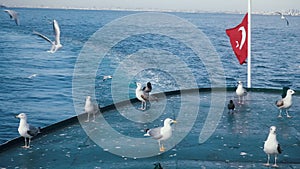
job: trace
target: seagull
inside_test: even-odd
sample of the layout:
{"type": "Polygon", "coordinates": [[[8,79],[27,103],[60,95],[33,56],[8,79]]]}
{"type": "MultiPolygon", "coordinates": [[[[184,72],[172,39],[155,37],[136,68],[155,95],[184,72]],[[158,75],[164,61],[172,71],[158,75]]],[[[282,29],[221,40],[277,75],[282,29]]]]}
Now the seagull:
{"type": "Polygon", "coordinates": [[[228,113],[229,113],[233,114],[234,108],[235,110],[235,104],[234,106],[233,100],[230,100],[227,106],[229,111],[228,113]]]}
{"type": "Polygon", "coordinates": [[[161,141],[169,139],[172,135],[172,131],[171,124],[176,123],[178,123],[174,120],[169,118],[166,118],[164,121],[164,125],[165,126],[156,128],[150,129],[146,129],[145,132],[147,133],[143,135],[146,136],[150,136],[155,139],[158,140],[159,147],[161,152],[163,152],[165,151],[165,147],[161,143],[161,141]]]}
{"type": "Polygon", "coordinates": [[[240,81],[238,81],[238,86],[236,90],[236,93],[238,97],[239,101],[238,103],[239,103],[243,104],[244,100],[244,97],[247,93],[246,89],[243,88],[243,83],[240,81]]]}
{"type": "Polygon", "coordinates": [[[280,110],[278,117],[282,117],[281,112],[282,114],[282,109],[286,109],[286,114],[288,118],[292,118],[291,117],[288,113],[288,109],[292,106],[292,96],[295,92],[291,89],[288,89],[286,93],[286,96],[282,99],[276,101],[275,103],[276,105],[280,110]]]}
{"type": "Polygon", "coordinates": [[[103,76],[103,81],[107,80],[108,79],[112,79],[112,76],[110,75],[106,75],[108,76],[103,76]]]}
{"type": "Polygon", "coordinates": [[[276,127],[271,125],[269,134],[267,138],[267,139],[264,144],[264,151],[268,156],[267,163],[263,165],[268,166],[270,166],[269,159],[270,161],[270,155],[275,155],[275,162],[273,166],[274,167],[278,167],[277,163],[276,165],[277,157],[278,154],[281,154],[282,151],[280,145],[277,140],[276,137],[276,127]]]}
{"type": "Polygon", "coordinates": [[[19,25],[19,21],[18,14],[16,11],[12,10],[10,10],[6,9],[6,10],[3,11],[7,13],[8,13],[11,19],[15,21],[16,25],[19,25]]]}
{"type": "Polygon", "coordinates": [[[146,109],[146,101],[150,100],[149,99],[150,93],[152,90],[152,85],[149,81],[146,86],[142,88],[142,87],[141,83],[136,83],[137,86],[136,91],[136,95],[137,99],[141,101],[142,103],[141,108],[139,109],[144,110],[146,109]]]}
{"type": "Polygon", "coordinates": [[[85,108],[84,106],[85,114],[86,112],[88,116],[86,122],[89,122],[90,116],[90,114],[93,114],[93,122],[95,121],[95,117],[96,113],[100,112],[99,108],[97,104],[92,103],[91,97],[89,96],[86,97],[85,108]]]}
{"type": "Polygon", "coordinates": [[[289,22],[285,16],[280,12],[274,12],[277,14],[281,15],[281,19],[286,21],[287,25],[288,26],[289,26],[289,22]]]}
{"type": "Polygon", "coordinates": [[[26,148],[30,148],[30,146],[31,138],[35,136],[39,133],[40,133],[40,128],[37,128],[28,124],[27,121],[27,117],[25,113],[20,113],[20,114],[16,116],[16,118],[20,118],[20,121],[18,131],[21,136],[25,138],[25,145],[21,147],[26,148]],[[28,145],[27,142],[27,137],[29,140],[28,145]]]}
{"type": "Polygon", "coordinates": [[[55,41],[51,41],[49,38],[42,34],[38,32],[34,31],[33,33],[39,36],[52,44],[52,46],[49,52],[52,53],[54,53],[63,46],[62,45],[60,42],[60,29],[57,21],[55,20],[53,20],[53,28],[55,36],[55,41]]]}

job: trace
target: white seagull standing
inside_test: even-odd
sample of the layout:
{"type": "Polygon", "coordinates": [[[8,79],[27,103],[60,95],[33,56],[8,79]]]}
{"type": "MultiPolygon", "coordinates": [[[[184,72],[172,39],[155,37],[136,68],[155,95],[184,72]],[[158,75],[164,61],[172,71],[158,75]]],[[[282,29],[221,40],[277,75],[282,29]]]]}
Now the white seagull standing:
{"type": "Polygon", "coordinates": [[[269,159],[270,161],[270,155],[275,155],[275,161],[273,167],[278,167],[277,162],[276,164],[277,159],[277,155],[280,154],[281,154],[282,151],[280,145],[277,140],[276,135],[276,127],[271,125],[269,134],[267,138],[267,139],[264,144],[264,151],[268,156],[267,163],[263,165],[268,166],[270,166],[269,159]]]}
{"type": "Polygon", "coordinates": [[[291,117],[288,113],[288,109],[292,106],[292,96],[295,92],[291,89],[288,89],[286,95],[283,99],[277,100],[275,103],[276,105],[280,110],[278,117],[282,117],[282,109],[285,109],[286,110],[286,114],[288,118],[292,118],[291,117]]]}
{"type": "Polygon", "coordinates": [[[96,113],[100,112],[98,105],[93,103],[90,96],[88,96],[86,97],[85,108],[84,106],[85,114],[86,112],[88,116],[86,122],[89,122],[90,116],[90,114],[93,114],[93,122],[95,121],[95,117],[96,113]]]}
{"type": "Polygon", "coordinates": [[[142,87],[141,83],[136,83],[137,86],[136,91],[136,95],[137,99],[141,101],[142,103],[141,108],[139,109],[144,110],[146,109],[146,101],[150,100],[149,99],[150,93],[152,90],[152,86],[150,82],[148,82],[146,86],[142,88],[142,87]]]}
{"type": "Polygon", "coordinates": [[[285,16],[280,12],[274,12],[277,14],[281,15],[281,19],[286,21],[287,25],[288,26],[289,26],[289,22],[285,16]]]}
{"type": "Polygon", "coordinates": [[[244,97],[247,93],[246,89],[243,88],[243,83],[240,81],[238,81],[238,85],[236,91],[237,97],[238,95],[238,99],[239,101],[237,102],[243,104],[244,102],[244,97]]]}
{"type": "Polygon", "coordinates": [[[163,145],[160,141],[166,140],[170,138],[172,135],[172,131],[171,124],[174,123],[178,123],[174,120],[169,118],[166,118],[164,121],[164,125],[165,126],[151,129],[146,129],[146,134],[143,135],[146,136],[150,136],[155,139],[158,140],[159,147],[161,152],[165,151],[165,147],[163,145]]]}
{"type": "Polygon", "coordinates": [[[16,25],[19,25],[19,21],[18,14],[16,11],[12,10],[4,10],[4,12],[8,13],[11,19],[15,21],[16,25]]]}
{"type": "Polygon", "coordinates": [[[27,117],[25,113],[20,113],[20,114],[16,116],[16,118],[20,118],[20,121],[18,131],[21,136],[25,138],[25,146],[24,144],[23,148],[30,148],[30,146],[31,138],[35,136],[40,132],[40,128],[37,128],[28,124],[27,121],[27,117]],[[29,140],[28,145],[27,142],[27,137],[29,140]]]}
{"type": "Polygon", "coordinates": [[[60,29],[57,21],[55,20],[53,20],[53,28],[55,37],[55,41],[51,41],[49,38],[42,34],[38,32],[34,31],[33,33],[39,36],[52,44],[52,46],[49,52],[52,53],[54,53],[63,46],[62,45],[60,42],[60,29]]]}

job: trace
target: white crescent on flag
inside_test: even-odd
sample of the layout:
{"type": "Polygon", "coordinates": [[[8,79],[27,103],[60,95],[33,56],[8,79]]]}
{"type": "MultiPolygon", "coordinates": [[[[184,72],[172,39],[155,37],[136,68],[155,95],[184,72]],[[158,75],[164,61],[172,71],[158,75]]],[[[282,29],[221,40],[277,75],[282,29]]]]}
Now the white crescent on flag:
{"type": "Polygon", "coordinates": [[[246,31],[244,26],[242,26],[237,30],[240,31],[241,31],[242,35],[241,43],[240,43],[239,47],[240,51],[245,43],[246,39],[246,31]]]}

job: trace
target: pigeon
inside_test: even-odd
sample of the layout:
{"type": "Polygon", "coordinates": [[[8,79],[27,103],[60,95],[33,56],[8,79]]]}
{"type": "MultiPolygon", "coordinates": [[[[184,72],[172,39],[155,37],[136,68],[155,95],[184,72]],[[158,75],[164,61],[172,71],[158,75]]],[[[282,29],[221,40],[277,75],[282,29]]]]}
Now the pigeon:
{"type": "Polygon", "coordinates": [[[16,25],[19,25],[20,24],[19,21],[18,13],[16,11],[12,10],[10,10],[7,9],[3,11],[7,13],[8,13],[11,19],[15,21],[16,25]]]}
{"type": "Polygon", "coordinates": [[[234,109],[235,111],[235,106],[233,102],[233,100],[230,100],[227,106],[229,111],[228,113],[234,114],[233,113],[234,109]]]}
{"type": "Polygon", "coordinates": [[[240,81],[238,81],[238,85],[236,91],[236,93],[238,97],[239,101],[237,102],[243,104],[244,102],[244,96],[248,94],[247,93],[246,89],[243,88],[243,83],[240,81]]]}
{"type": "Polygon", "coordinates": [[[163,169],[160,163],[158,162],[153,165],[155,166],[154,169],[163,169]]]}
{"type": "Polygon", "coordinates": [[[110,75],[106,75],[108,76],[103,76],[103,81],[107,80],[108,79],[112,79],[112,76],[110,75]]]}
{"type": "Polygon", "coordinates": [[[267,138],[267,139],[264,144],[264,149],[263,149],[265,153],[266,153],[268,157],[267,162],[267,163],[263,165],[268,166],[270,166],[269,159],[270,161],[270,155],[275,155],[275,161],[273,167],[278,167],[277,162],[276,164],[277,159],[277,155],[280,154],[281,154],[282,151],[280,145],[277,140],[276,135],[276,127],[271,125],[269,134],[267,138]]]}
{"type": "Polygon", "coordinates": [[[25,113],[20,113],[20,114],[16,116],[16,118],[20,118],[20,121],[18,131],[21,136],[25,138],[25,145],[21,147],[26,148],[30,148],[30,146],[31,138],[35,136],[39,133],[40,133],[40,128],[37,128],[28,124],[27,121],[27,117],[25,113]],[[27,137],[29,141],[28,142],[27,144],[27,137]]]}
{"type": "Polygon", "coordinates": [[[49,52],[52,53],[54,53],[63,46],[62,45],[60,42],[60,29],[57,21],[55,20],[53,20],[53,28],[55,36],[55,41],[51,41],[49,38],[42,34],[38,32],[34,31],[33,33],[39,36],[52,44],[52,46],[49,52]]]}
{"type": "Polygon", "coordinates": [[[142,88],[142,87],[141,83],[136,83],[137,87],[136,90],[135,94],[136,92],[136,95],[137,99],[141,101],[142,102],[141,107],[140,109],[143,110],[147,109],[146,108],[146,101],[149,101],[150,95],[151,90],[152,92],[152,85],[149,81],[146,86],[142,88]]]}
{"type": "Polygon", "coordinates": [[[275,103],[278,108],[280,109],[278,117],[282,117],[282,109],[285,109],[286,110],[286,114],[288,118],[289,118],[293,117],[288,114],[288,110],[292,105],[292,96],[295,92],[291,89],[288,89],[286,93],[286,96],[285,97],[281,99],[276,101],[275,103]]]}
{"type": "Polygon", "coordinates": [[[90,114],[93,114],[93,122],[95,121],[95,117],[96,113],[100,112],[98,105],[93,103],[90,96],[88,96],[86,97],[85,108],[84,106],[85,114],[86,112],[88,116],[86,122],[89,122],[90,118],[90,114]]]}
{"type": "Polygon", "coordinates": [[[161,141],[169,139],[172,135],[172,131],[171,124],[176,123],[178,123],[174,120],[169,118],[166,118],[164,121],[164,125],[163,127],[159,127],[145,130],[146,134],[143,135],[146,136],[150,136],[155,139],[158,140],[159,147],[161,152],[163,152],[165,151],[165,147],[161,143],[161,141]]]}
{"type": "Polygon", "coordinates": [[[289,26],[289,22],[285,16],[280,12],[274,12],[277,14],[281,15],[281,19],[286,21],[287,26],[289,26]]]}

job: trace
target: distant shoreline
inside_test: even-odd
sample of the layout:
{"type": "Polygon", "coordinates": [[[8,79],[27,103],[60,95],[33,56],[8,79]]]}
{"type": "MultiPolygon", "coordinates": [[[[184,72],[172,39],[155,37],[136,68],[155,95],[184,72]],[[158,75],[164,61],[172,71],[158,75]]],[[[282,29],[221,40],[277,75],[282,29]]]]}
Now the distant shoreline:
{"type": "MultiPolygon", "coordinates": [[[[126,11],[131,12],[129,11],[136,12],[167,12],[190,13],[216,13],[235,14],[244,14],[247,12],[239,11],[215,11],[195,10],[183,10],[163,9],[146,9],[138,8],[134,9],[128,8],[78,8],[64,7],[60,8],[50,7],[31,7],[27,6],[29,7],[8,7],[11,8],[17,8],[38,9],[45,9],[64,10],[82,10],[101,11],[126,11]]],[[[284,15],[291,16],[300,16],[300,10],[296,9],[291,9],[286,11],[280,12],[283,13],[284,15]]],[[[252,12],[252,14],[261,15],[277,15],[279,14],[274,13],[278,11],[268,11],[264,12],[252,12]]]]}

